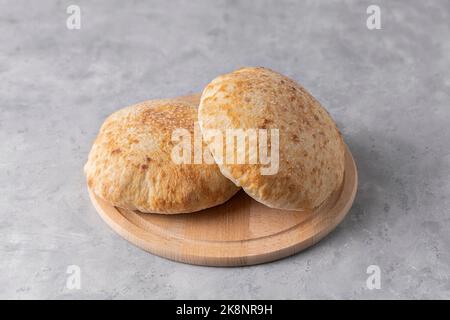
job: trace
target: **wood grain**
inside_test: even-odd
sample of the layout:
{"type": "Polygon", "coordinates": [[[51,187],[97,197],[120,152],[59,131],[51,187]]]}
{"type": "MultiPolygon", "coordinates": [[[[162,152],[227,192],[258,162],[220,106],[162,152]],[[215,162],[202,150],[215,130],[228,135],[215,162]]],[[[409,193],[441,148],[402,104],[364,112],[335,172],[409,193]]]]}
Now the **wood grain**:
{"type": "Polygon", "coordinates": [[[159,256],[185,263],[212,266],[238,266],[258,264],[275,260],[294,254],[316,243],[336,227],[344,219],[352,204],[357,190],[357,171],[352,155],[346,146],[346,158],[344,182],[340,190],[336,191],[322,206],[312,211],[288,211],[269,208],[257,202],[241,191],[225,204],[195,213],[174,215],[146,214],[117,208],[98,198],[89,190],[90,196],[95,208],[108,225],[124,238],[141,248],[159,256]]]}

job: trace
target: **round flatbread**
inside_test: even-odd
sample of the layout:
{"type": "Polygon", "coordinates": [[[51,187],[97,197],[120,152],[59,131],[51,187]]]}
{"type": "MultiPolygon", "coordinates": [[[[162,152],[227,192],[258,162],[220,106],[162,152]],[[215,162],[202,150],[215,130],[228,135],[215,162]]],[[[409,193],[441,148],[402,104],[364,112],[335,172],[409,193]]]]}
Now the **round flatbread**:
{"type": "MultiPolygon", "coordinates": [[[[240,189],[222,175],[216,163],[194,163],[194,129],[201,134],[197,122],[197,114],[198,96],[194,104],[195,99],[182,99],[150,100],[119,110],[108,117],[102,126],[89,154],[88,160],[84,168],[89,188],[99,197],[118,207],[145,212],[169,214],[192,212],[218,205],[226,201],[240,189]],[[192,139],[188,140],[190,149],[180,149],[181,135],[174,141],[173,133],[177,130],[191,135],[192,139]],[[183,150],[192,152],[186,159],[183,150]]],[[[205,145],[205,154],[209,151],[205,145]]]]}
{"type": "Polygon", "coordinates": [[[243,68],[229,74],[220,76],[211,82],[203,91],[199,108],[199,121],[202,133],[222,173],[256,200],[270,207],[291,210],[303,210],[317,207],[342,185],[344,170],[344,144],[340,134],[333,120],[325,109],[300,85],[287,77],[266,68],[243,68]],[[217,134],[210,133],[219,130],[225,136],[245,132],[245,147],[237,142],[237,138],[229,139],[230,144],[223,140],[226,145],[218,149],[217,134]],[[250,142],[256,140],[256,148],[252,148],[250,142]],[[244,163],[238,161],[240,155],[245,157],[244,163]],[[227,147],[234,155],[228,158],[227,147]]]}

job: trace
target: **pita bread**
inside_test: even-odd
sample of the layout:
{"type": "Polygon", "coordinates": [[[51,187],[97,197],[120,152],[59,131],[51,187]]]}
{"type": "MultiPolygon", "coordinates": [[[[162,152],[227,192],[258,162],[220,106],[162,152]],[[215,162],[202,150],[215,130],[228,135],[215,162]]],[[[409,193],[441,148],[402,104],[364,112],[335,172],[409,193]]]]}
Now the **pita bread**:
{"type": "Polygon", "coordinates": [[[172,131],[179,128],[187,129],[192,135],[197,119],[198,96],[196,103],[191,99],[182,99],[150,100],[119,110],[108,117],[102,126],[89,154],[88,160],[84,168],[89,188],[99,197],[118,207],[146,212],[169,214],[192,212],[218,205],[226,201],[240,189],[222,175],[216,164],[178,164],[172,161],[171,154],[173,148],[172,131]]]}
{"type": "MultiPolygon", "coordinates": [[[[227,129],[279,129],[279,165],[277,173],[272,175],[261,175],[262,163],[250,164],[248,160],[243,164],[229,163],[218,158],[216,149],[212,147],[212,139],[206,139],[215,160],[219,165],[221,172],[238,186],[242,186],[245,191],[256,200],[270,207],[291,210],[303,210],[317,207],[342,185],[344,170],[344,144],[340,134],[332,118],[316,99],[309,94],[302,86],[287,77],[266,68],[243,68],[215,79],[204,89],[199,108],[199,121],[203,136],[210,129],[217,129],[224,133],[227,129]]],[[[251,155],[247,145],[245,151],[237,149],[237,143],[233,152],[245,152],[247,158],[251,155]]]]}

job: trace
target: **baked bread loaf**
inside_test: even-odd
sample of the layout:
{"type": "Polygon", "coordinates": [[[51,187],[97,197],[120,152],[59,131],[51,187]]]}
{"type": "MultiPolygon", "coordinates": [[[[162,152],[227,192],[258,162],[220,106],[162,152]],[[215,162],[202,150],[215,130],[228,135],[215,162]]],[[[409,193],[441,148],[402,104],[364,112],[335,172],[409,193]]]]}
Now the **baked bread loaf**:
{"type": "Polygon", "coordinates": [[[245,68],[217,77],[203,90],[199,108],[199,122],[204,137],[222,173],[256,200],[270,207],[291,210],[301,210],[312,209],[320,205],[336,190],[342,185],[344,173],[344,143],[334,121],[320,103],[299,84],[289,78],[271,70],[260,68],[245,68]],[[226,155],[219,155],[213,138],[206,133],[212,130],[220,130],[225,136],[230,129],[253,129],[266,131],[267,136],[271,138],[271,132],[278,132],[278,146],[274,145],[276,135],[271,139],[267,138],[267,149],[278,148],[278,166],[275,171],[263,174],[263,169],[269,166],[261,161],[251,164],[250,158],[261,160],[261,141],[258,135],[258,150],[250,150],[247,138],[245,148],[238,147],[237,142],[232,150],[237,155],[244,153],[246,163],[230,163],[226,161],[226,155]]]}
{"type": "Polygon", "coordinates": [[[215,163],[174,163],[172,156],[174,145],[172,138],[173,131],[180,128],[186,129],[192,136],[197,125],[197,109],[199,97],[183,99],[150,100],[120,110],[109,116],[103,124],[91,150],[84,169],[89,187],[97,196],[118,207],[145,212],[168,214],[192,212],[218,205],[226,201],[240,189],[223,176],[215,163]]]}

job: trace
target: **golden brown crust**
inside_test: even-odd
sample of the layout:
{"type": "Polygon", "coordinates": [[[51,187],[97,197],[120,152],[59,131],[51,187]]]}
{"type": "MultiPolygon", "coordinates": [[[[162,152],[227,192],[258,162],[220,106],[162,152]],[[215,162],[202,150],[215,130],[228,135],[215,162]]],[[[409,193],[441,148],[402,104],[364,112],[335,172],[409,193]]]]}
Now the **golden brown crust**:
{"type": "MultiPolygon", "coordinates": [[[[253,198],[269,206],[281,209],[298,210],[310,209],[319,206],[335,190],[342,185],[344,170],[344,144],[336,125],[326,110],[304,88],[294,81],[280,74],[265,68],[243,68],[215,79],[204,89],[199,108],[199,120],[202,133],[209,129],[218,129],[222,131],[232,128],[279,129],[279,172],[274,175],[261,175],[260,164],[219,164],[222,173],[237,185],[241,186],[253,198]]],[[[214,149],[210,148],[215,158],[214,149]]]]}
{"type": "Polygon", "coordinates": [[[171,154],[174,145],[172,141],[172,130],[180,128],[188,129],[193,135],[194,124],[197,120],[197,105],[193,101],[173,99],[146,101],[115,112],[106,119],[93,145],[84,169],[89,187],[98,196],[118,207],[145,212],[163,213],[167,214],[193,212],[223,203],[238,191],[237,187],[222,175],[216,164],[177,164],[172,161],[171,154]]]}

